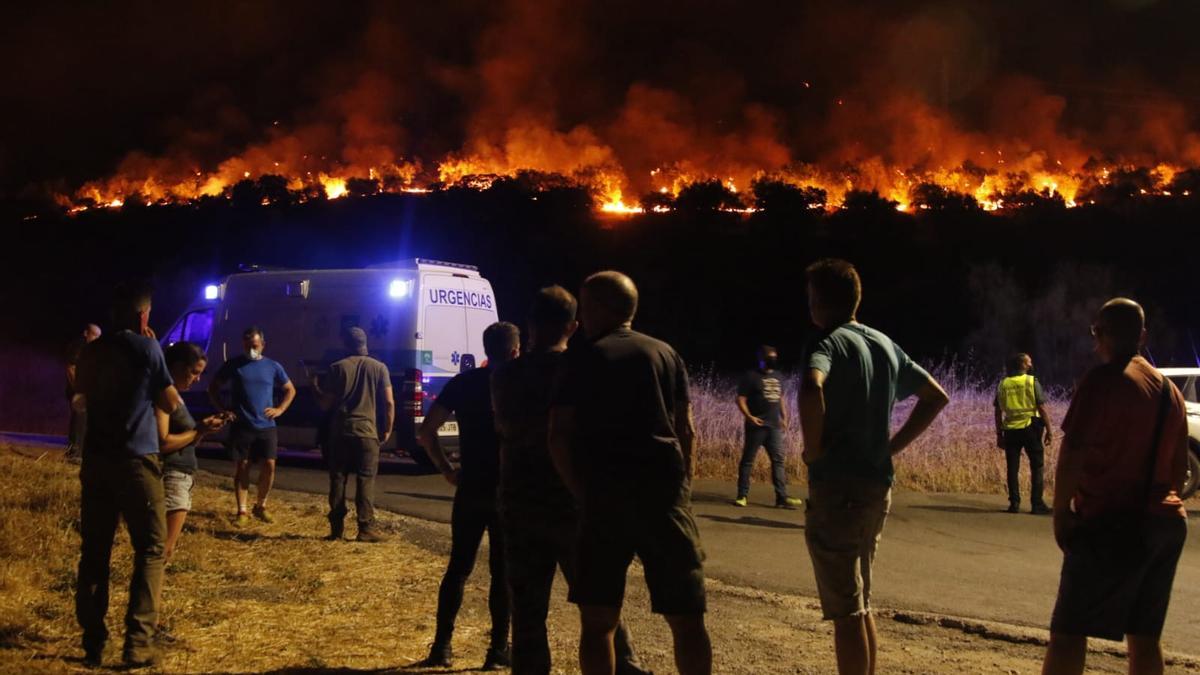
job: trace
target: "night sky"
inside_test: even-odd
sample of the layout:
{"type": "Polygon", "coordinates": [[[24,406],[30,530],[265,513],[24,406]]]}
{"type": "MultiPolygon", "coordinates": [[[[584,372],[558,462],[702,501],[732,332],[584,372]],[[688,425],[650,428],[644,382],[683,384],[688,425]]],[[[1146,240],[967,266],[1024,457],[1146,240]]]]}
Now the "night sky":
{"type": "Polygon", "coordinates": [[[1196,112],[1200,99],[1200,41],[1194,40],[1200,5],[1191,1],[1113,0],[1090,2],[711,2],[559,1],[330,3],[289,0],[285,2],[154,3],[148,2],[9,5],[2,24],[4,139],[0,146],[0,194],[9,197],[75,189],[84,181],[109,175],[129,153],[176,158],[206,169],[256,143],[291,134],[313,152],[338,156],[381,144],[429,169],[445,156],[531,123],[562,132],[584,124],[613,149],[631,173],[714,147],[765,163],[853,158],[867,152],[910,162],[903,137],[913,129],[908,110],[925,105],[962,133],[1018,139],[1033,148],[1069,144],[1093,155],[1200,164],[1196,112]]]}

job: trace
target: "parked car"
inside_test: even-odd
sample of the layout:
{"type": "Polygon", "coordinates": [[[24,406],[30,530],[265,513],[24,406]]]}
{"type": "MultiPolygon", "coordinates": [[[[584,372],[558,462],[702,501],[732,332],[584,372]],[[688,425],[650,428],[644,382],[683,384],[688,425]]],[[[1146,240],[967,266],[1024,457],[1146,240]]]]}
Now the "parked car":
{"type": "Polygon", "coordinates": [[[1200,403],[1197,396],[1200,379],[1200,368],[1159,368],[1161,373],[1172,380],[1179,388],[1185,398],[1186,404],[1189,439],[1189,453],[1188,476],[1181,496],[1186,499],[1194,495],[1200,485],[1200,403]]]}

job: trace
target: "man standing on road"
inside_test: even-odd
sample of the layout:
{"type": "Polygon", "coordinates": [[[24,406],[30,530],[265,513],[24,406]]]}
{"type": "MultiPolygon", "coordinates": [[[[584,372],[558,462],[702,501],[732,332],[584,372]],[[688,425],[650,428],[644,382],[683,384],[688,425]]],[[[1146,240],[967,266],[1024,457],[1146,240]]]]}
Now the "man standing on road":
{"type": "Polygon", "coordinates": [[[576,578],[568,598],[581,608],[580,666],[584,675],[613,674],[615,667],[614,634],[619,625],[627,572],[635,555],[642,561],[653,612],[664,615],[672,633],[676,667],[682,675],[708,675],[712,670],[712,649],[704,621],[706,605],[700,536],[690,506],[694,434],[686,368],[681,358],[670,345],[631,329],[639,297],[633,281],[621,272],[603,271],[588,277],[581,292],[583,327],[590,343],[569,351],[565,379],[556,393],[550,419],[550,453],[560,476],[582,506],[578,538],[576,578]]]}
{"type": "MultiPolygon", "coordinates": [[[[556,567],[561,570],[569,586],[575,579],[575,538],[578,521],[574,499],[557,474],[549,454],[547,435],[552,391],[564,372],[566,344],[578,327],[575,298],[562,287],[554,286],[540,290],[534,299],[529,326],[529,348],[519,358],[496,369],[491,378],[493,403],[501,450],[500,512],[504,533],[506,566],[512,604],[512,666],[514,675],[548,675],[551,667],[546,622],[556,567]]],[[[644,674],[632,649],[627,629],[622,622],[616,631],[617,675],[644,674]]]]}
{"type": "Polygon", "coordinates": [[[382,537],[374,530],[374,482],[378,471],[380,448],[389,438],[395,422],[395,406],[389,371],[385,364],[368,356],[366,332],[357,326],[348,329],[343,337],[348,356],[332,364],[324,388],[315,379],[313,385],[320,398],[322,408],[331,412],[327,437],[329,441],[328,463],[330,474],[330,540],[341,540],[344,535],[344,520],[347,513],[346,500],[346,484],[350,473],[356,474],[356,493],[357,541],[372,542],[382,541],[382,537]],[[381,402],[385,413],[382,429],[378,424],[378,413],[381,402]]]}
{"type": "Polygon", "coordinates": [[[810,348],[799,403],[804,444],[803,459],[809,467],[810,483],[806,514],[806,537],[824,617],[834,622],[834,641],[839,674],[864,675],[875,672],[877,641],[875,622],[870,612],[872,564],[890,506],[894,456],[916,439],[932,422],[949,400],[940,385],[884,334],[857,322],[856,315],[861,299],[861,281],[854,266],[843,260],[825,259],[807,269],[809,303],[812,319],[824,335],[810,348]],[[890,436],[890,421],[895,402],[916,394],[918,401],[905,424],[890,436]]]}
{"type": "Polygon", "coordinates": [[[746,373],[739,383],[736,402],[744,420],[744,445],[739,470],[738,493],[733,505],[747,507],[751,474],[756,456],[760,447],[765,447],[772,465],[772,477],[775,494],[775,507],[786,509],[794,509],[802,503],[801,499],[789,497],[787,493],[787,481],[784,462],[783,432],[787,425],[787,413],[784,405],[782,384],[775,370],[778,360],[778,353],[774,347],[763,345],[758,352],[758,367],[746,373]]]}
{"type": "Polygon", "coordinates": [[[266,508],[266,500],[273,484],[278,444],[276,419],[284,414],[295,398],[296,389],[279,363],[262,355],[266,342],[260,328],[252,326],[243,332],[244,354],[224,363],[209,386],[208,393],[214,408],[219,412],[227,412],[220,396],[220,390],[228,382],[231,387],[231,412],[235,417],[229,433],[229,445],[234,465],[234,490],[237,509],[236,524],[240,527],[251,523],[247,510],[251,464],[260,464],[254,516],[265,523],[274,522],[266,508]],[[275,406],[274,397],[276,386],[282,390],[282,400],[275,406]]]}
{"type": "Polygon", "coordinates": [[[1089,371],[1077,388],[1062,427],[1064,438],[1057,464],[1053,530],[1064,557],[1057,600],[1051,622],[1051,637],[1042,672],[1046,675],[1076,675],[1084,672],[1088,637],[1127,641],[1129,673],[1163,673],[1164,667],[1161,639],[1176,568],[1187,535],[1186,511],[1179,495],[1187,473],[1188,434],[1184,399],[1176,387],[1138,354],[1146,341],[1144,309],[1132,300],[1117,297],[1102,306],[1092,330],[1101,364],[1089,371]]]}
{"type": "Polygon", "coordinates": [[[68,345],[65,356],[66,385],[65,390],[69,411],[68,442],[64,458],[74,463],[78,463],[82,457],[83,439],[86,428],[86,410],[74,404],[74,396],[77,392],[77,364],[85,346],[101,336],[101,329],[96,324],[87,324],[81,334],[72,340],[68,345]]]}
{"type": "Polygon", "coordinates": [[[181,403],[161,350],[147,324],[152,303],[149,288],[141,285],[118,286],[112,307],[114,331],[85,346],[76,372],[77,403],[85,405],[89,413],[81,471],[81,549],[76,592],[76,617],[83,630],[84,664],[100,667],[108,632],[105,624],[108,602],[111,551],[118,522],[125,520],[134,553],[128,603],[123,660],[128,667],[152,666],[158,659],[153,643],[162,583],[166,529],[164,494],[155,406],[169,415],[181,403]]]}
{"type": "Polygon", "coordinates": [[[1032,373],[1033,363],[1029,354],[1019,353],[1009,359],[1006,376],[999,385],[994,403],[998,447],[1005,449],[1007,465],[1007,482],[1009,497],[1008,513],[1018,513],[1020,508],[1019,468],[1022,449],[1029,458],[1031,477],[1031,513],[1040,515],[1049,514],[1050,510],[1043,500],[1043,484],[1044,446],[1050,445],[1052,440],[1050,419],[1045,407],[1045,399],[1041,384],[1032,373]]]}
{"type": "Polygon", "coordinates": [[[429,656],[422,665],[432,667],[449,667],[452,661],[451,641],[466,582],[472,571],[484,531],[488,533],[490,583],[489,602],[492,624],[490,645],[482,669],[491,670],[510,665],[508,642],[510,606],[504,563],[504,545],[497,506],[497,492],[499,481],[499,446],[492,405],[490,378],[495,369],[517,357],[520,350],[519,328],[509,322],[497,322],[487,327],[483,334],[484,349],[488,360],[484,366],[461,373],[448,382],[431,408],[420,430],[421,444],[449,483],[456,486],[451,523],[452,540],[450,559],[439,589],[436,632],[429,656]],[[455,469],[449,462],[439,442],[437,431],[451,416],[455,414],[459,427],[461,469],[455,469]]]}

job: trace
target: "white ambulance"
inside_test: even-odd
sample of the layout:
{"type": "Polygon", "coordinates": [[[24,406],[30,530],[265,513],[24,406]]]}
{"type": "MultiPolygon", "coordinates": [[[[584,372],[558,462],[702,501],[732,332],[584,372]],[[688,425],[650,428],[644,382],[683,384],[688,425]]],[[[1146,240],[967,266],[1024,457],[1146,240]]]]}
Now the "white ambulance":
{"type": "MultiPolygon", "coordinates": [[[[414,436],[429,406],[451,376],[484,363],[483,330],[499,318],[493,288],[474,266],[423,259],[414,260],[362,269],[256,270],[233,274],[204,288],[202,296],[160,337],[164,347],[180,340],[192,341],[206,350],[209,364],[201,380],[184,398],[197,417],[212,409],[204,391],[222,363],[242,353],[242,334],[250,325],[260,327],[266,340],[265,355],[281,363],[298,389],[296,400],[279,422],[279,444],[294,449],[315,449],[322,415],[311,388],[311,379],[346,354],[341,342],[342,329],[358,326],[367,332],[370,355],[386,363],[391,373],[397,408],[396,432],[386,448],[411,455],[419,464],[429,465],[414,436]]],[[[450,447],[457,446],[457,423],[451,419],[439,432],[450,447]]]]}

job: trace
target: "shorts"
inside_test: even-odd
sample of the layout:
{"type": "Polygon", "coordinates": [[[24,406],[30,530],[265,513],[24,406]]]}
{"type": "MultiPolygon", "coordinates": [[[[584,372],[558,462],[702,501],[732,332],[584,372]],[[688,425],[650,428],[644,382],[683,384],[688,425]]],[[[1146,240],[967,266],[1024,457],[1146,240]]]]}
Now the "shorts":
{"type": "Polygon", "coordinates": [[[168,514],[173,511],[190,511],[192,507],[192,500],[191,495],[194,484],[194,478],[191,474],[165,467],[162,478],[164,490],[164,500],[165,510],[168,514]]]}
{"type": "Polygon", "coordinates": [[[703,567],[704,553],[701,546],[698,529],[689,506],[682,504],[649,510],[630,505],[605,508],[583,509],[579,530],[576,578],[569,591],[569,600],[573,603],[587,606],[622,607],[627,572],[635,554],[641,561],[654,613],[670,615],[703,614],[706,609],[703,567]]]}
{"type": "Polygon", "coordinates": [[[229,445],[231,457],[234,461],[245,461],[258,462],[265,459],[272,460],[277,459],[277,427],[271,427],[262,429],[234,427],[230,432],[229,445]]]}
{"type": "Polygon", "coordinates": [[[1142,521],[1140,536],[1116,536],[1102,528],[1086,525],[1068,537],[1057,599],[1051,622],[1051,632],[1119,641],[1126,635],[1160,637],[1163,629],[1177,565],[1187,534],[1186,519],[1174,516],[1147,516],[1142,521]]]}
{"type": "Polygon", "coordinates": [[[879,481],[840,478],[810,482],[805,518],[805,537],[811,558],[824,620],[834,620],[869,613],[873,562],[891,503],[891,487],[879,481]]]}

